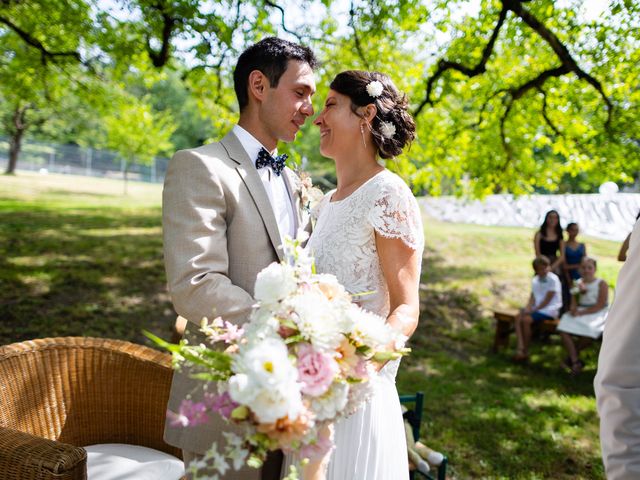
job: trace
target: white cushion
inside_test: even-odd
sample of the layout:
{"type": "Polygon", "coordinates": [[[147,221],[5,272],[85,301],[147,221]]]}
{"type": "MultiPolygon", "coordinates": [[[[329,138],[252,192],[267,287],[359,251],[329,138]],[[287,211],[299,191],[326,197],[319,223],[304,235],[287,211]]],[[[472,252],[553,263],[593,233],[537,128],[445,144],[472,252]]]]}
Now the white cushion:
{"type": "Polygon", "coordinates": [[[140,446],[123,444],[98,444],[84,447],[87,452],[88,480],[126,480],[130,479],[141,480],[177,480],[184,475],[184,465],[182,460],[163,452],[149,448],[140,446]]]}

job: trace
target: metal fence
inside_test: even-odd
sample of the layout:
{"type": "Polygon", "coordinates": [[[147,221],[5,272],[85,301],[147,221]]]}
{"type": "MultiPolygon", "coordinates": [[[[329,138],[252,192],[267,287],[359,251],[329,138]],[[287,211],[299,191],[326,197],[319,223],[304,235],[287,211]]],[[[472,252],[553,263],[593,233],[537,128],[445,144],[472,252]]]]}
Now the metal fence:
{"type": "MultiPolygon", "coordinates": [[[[126,163],[117,153],[109,150],[86,148],[75,145],[65,145],[28,140],[23,142],[16,169],[36,171],[120,179],[124,178],[126,163]]],[[[165,158],[155,158],[151,165],[145,165],[134,163],[129,165],[127,175],[129,180],[157,183],[163,182],[169,160],[165,158]]],[[[5,172],[8,162],[8,138],[0,136],[0,169],[5,172]]]]}

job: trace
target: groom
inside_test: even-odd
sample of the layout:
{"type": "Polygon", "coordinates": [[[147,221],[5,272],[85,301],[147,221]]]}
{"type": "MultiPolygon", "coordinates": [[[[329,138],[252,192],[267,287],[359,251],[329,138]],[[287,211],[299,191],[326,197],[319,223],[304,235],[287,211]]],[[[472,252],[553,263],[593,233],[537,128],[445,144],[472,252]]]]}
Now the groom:
{"type": "MultiPolygon", "coordinates": [[[[311,49],[280,39],[266,38],[244,51],[239,58],[234,73],[234,86],[240,109],[239,123],[218,142],[177,152],[170,161],[163,190],[163,227],[165,264],[170,295],[176,312],[188,320],[184,336],[192,344],[202,342],[204,337],[197,331],[202,317],[212,319],[218,316],[237,324],[245,322],[255,301],[252,297],[257,274],[270,263],[281,260],[281,239],[286,235],[294,236],[302,222],[300,198],[294,173],[284,166],[282,158],[274,158],[278,140],[292,142],[307,118],[313,114],[311,98],[315,91],[313,70],[318,63],[311,49]]],[[[229,427],[216,417],[215,424],[184,428],[165,425],[166,443],[182,448],[186,468],[200,458],[213,443],[225,444],[221,432],[229,427]]],[[[168,408],[175,412],[187,396],[196,401],[203,397],[187,371],[174,374],[168,408]]],[[[227,472],[225,480],[279,479],[281,456],[270,457],[261,471],[246,468],[239,472],[227,472]]]]}

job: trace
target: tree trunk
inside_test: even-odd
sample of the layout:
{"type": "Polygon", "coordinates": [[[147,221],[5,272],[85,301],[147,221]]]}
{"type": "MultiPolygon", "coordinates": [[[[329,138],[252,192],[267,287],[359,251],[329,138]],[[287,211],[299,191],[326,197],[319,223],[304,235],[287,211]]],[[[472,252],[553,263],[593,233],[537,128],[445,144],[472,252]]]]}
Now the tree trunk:
{"type": "Polygon", "coordinates": [[[16,130],[10,138],[9,141],[9,156],[7,168],[5,172],[7,174],[14,174],[16,167],[19,155],[21,148],[22,139],[25,129],[16,130]]]}
{"type": "Polygon", "coordinates": [[[25,121],[26,112],[29,106],[21,107],[18,106],[14,111],[12,128],[10,129],[11,135],[9,141],[9,156],[7,168],[5,174],[11,175],[15,173],[15,171],[21,148],[23,136],[29,126],[25,121]]]}
{"type": "Polygon", "coordinates": [[[125,165],[124,170],[124,178],[123,176],[124,182],[124,196],[127,196],[128,194],[128,167],[129,169],[128,161],[125,165]]]}

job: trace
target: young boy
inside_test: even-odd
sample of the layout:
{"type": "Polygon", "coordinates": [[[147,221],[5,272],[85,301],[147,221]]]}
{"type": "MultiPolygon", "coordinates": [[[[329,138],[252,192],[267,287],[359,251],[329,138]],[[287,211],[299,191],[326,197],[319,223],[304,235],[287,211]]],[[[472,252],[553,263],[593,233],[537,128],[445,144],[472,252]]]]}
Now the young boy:
{"type": "Polygon", "coordinates": [[[550,271],[550,260],[544,256],[537,256],[532,263],[535,274],[532,280],[532,291],[526,307],[520,311],[515,320],[515,326],[517,338],[517,353],[512,359],[517,362],[526,362],[528,358],[528,349],[531,338],[531,325],[535,322],[539,322],[557,317],[562,306],[562,287],[558,276],[550,271]]]}

